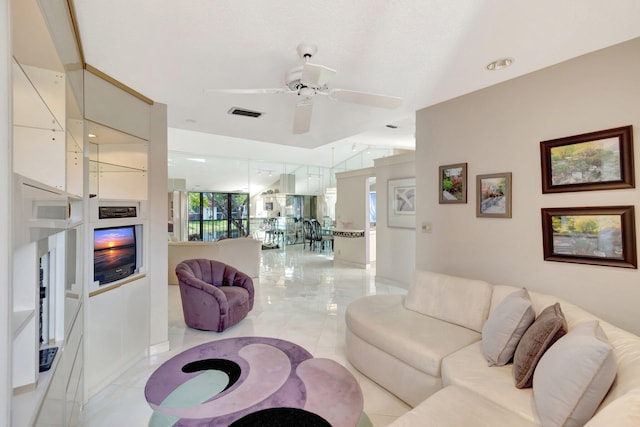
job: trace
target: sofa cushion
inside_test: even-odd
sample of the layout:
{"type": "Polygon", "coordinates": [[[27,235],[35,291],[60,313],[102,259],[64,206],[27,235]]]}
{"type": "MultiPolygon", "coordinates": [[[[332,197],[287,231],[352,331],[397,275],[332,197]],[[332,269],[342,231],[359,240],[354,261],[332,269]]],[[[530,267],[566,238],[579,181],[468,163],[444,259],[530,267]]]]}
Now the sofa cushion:
{"type": "Polygon", "coordinates": [[[507,408],[500,406],[476,393],[461,387],[449,386],[439,391],[389,425],[389,427],[438,427],[487,426],[531,427],[540,425],[538,423],[522,417],[507,408]]]}
{"type": "Polygon", "coordinates": [[[516,387],[520,388],[531,387],[533,375],[539,360],[548,348],[567,332],[567,323],[563,314],[559,303],[555,303],[542,311],[531,326],[527,329],[519,343],[514,354],[513,373],[516,387]]]}
{"type": "Polygon", "coordinates": [[[347,328],[345,332],[345,352],[348,360],[352,366],[385,389],[395,395],[410,406],[414,407],[442,388],[442,382],[440,377],[435,377],[411,366],[392,355],[374,346],[357,336],[347,328]]]}
{"type": "Polygon", "coordinates": [[[640,388],[631,391],[621,396],[597,412],[584,427],[608,427],[612,426],[621,427],[635,427],[640,426],[640,388]]]}
{"type": "Polygon", "coordinates": [[[423,315],[413,311],[405,309],[402,304],[403,295],[373,295],[357,299],[348,305],[345,316],[348,329],[363,340],[421,371],[440,378],[440,368],[443,357],[480,339],[479,333],[433,317],[423,315]]]}
{"type": "Polygon", "coordinates": [[[491,300],[492,286],[486,282],[430,272],[426,271],[416,270],[413,274],[409,290],[403,305],[408,309],[429,316],[449,322],[480,332],[488,314],[491,300]],[[463,311],[459,307],[464,307],[463,311]]]}
{"type": "Polygon", "coordinates": [[[612,347],[596,319],[577,326],[552,346],[540,359],[533,380],[533,390],[536,407],[543,426],[559,426],[574,427],[583,426],[593,415],[614,381],[617,369],[612,347]]]}
{"type": "Polygon", "coordinates": [[[510,294],[502,300],[496,309],[492,311],[482,329],[482,347],[483,353],[490,366],[499,366],[507,364],[512,358],[518,343],[524,333],[535,319],[535,313],[527,290],[523,288],[510,294]]]}
{"type": "Polygon", "coordinates": [[[511,365],[489,367],[481,351],[481,343],[477,342],[451,354],[442,360],[442,382],[445,387],[453,385],[470,390],[502,407],[507,408],[522,418],[534,422],[539,422],[535,409],[533,399],[533,392],[531,388],[519,390],[513,386],[513,381],[511,365]]]}

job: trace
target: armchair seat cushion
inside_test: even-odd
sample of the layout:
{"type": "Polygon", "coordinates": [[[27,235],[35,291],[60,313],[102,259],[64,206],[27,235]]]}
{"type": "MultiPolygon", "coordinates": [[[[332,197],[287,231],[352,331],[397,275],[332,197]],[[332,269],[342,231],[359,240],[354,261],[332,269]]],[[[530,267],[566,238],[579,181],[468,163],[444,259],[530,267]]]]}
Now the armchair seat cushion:
{"type": "Polygon", "coordinates": [[[236,286],[224,286],[220,288],[227,298],[229,307],[234,307],[234,310],[229,310],[227,314],[229,324],[236,324],[243,319],[244,319],[251,309],[249,301],[249,294],[246,289],[236,286]]]}

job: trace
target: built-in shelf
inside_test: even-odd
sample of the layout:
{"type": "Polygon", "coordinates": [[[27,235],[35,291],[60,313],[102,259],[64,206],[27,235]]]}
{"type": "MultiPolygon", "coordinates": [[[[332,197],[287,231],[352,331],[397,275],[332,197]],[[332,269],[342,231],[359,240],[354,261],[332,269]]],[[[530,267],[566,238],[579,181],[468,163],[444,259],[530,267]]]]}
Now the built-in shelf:
{"type": "Polygon", "coordinates": [[[103,162],[91,160],[89,169],[91,174],[92,173],[146,173],[146,169],[142,168],[131,167],[117,164],[103,162]]]}
{"type": "Polygon", "coordinates": [[[82,224],[82,221],[60,220],[55,220],[47,219],[49,220],[38,219],[34,219],[27,222],[30,229],[41,228],[54,230],[53,233],[60,231],[76,227],[82,224]]]}
{"type": "Polygon", "coordinates": [[[33,317],[35,313],[35,310],[20,310],[13,312],[12,322],[13,330],[13,337],[15,338],[25,327],[33,317]]]}

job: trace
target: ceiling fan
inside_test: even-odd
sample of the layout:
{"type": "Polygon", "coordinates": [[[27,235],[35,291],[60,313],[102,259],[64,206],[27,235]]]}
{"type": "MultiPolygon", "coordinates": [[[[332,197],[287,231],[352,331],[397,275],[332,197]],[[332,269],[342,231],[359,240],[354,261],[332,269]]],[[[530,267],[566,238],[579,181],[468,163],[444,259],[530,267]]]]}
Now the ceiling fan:
{"type": "Polygon", "coordinates": [[[309,44],[300,44],[296,49],[303,63],[285,72],[284,88],[246,89],[209,90],[209,92],[244,94],[277,94],[282,93],[298,95],[301,99],[296,106],[294,115],[293,134],[303,134],[309,132],[313,105],[313,97],[317,95],[327,96],[333,100],[354,103],[376,107],[391,109],[399,107],[403,98],[337,88],[331,89],[327,86],[336,71],[324,66],[308,62],[317,51],[317,46],[309,44]]]}

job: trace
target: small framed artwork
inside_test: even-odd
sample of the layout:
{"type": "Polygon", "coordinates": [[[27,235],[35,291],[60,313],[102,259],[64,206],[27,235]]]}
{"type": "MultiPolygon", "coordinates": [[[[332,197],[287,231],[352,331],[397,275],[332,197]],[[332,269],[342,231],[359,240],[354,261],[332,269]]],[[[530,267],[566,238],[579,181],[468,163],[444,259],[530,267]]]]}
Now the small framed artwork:
{"type": "Polygon", "coordinates": [[[544,260],[553,261],[619,267],[637,269],[637,262],[634,206],[612,206],[610,207],[550,208],[541,208],[543,238],[544,260]]]}
{"type": "Polygon", "coordinates": [[[415,178],[403,178],[401,179],[392,179],[388,180],[388,197],[389,201],[388,212],[388,226],[402,228],[415,228],[415,216],[416,212],[415,197],[416,188],[415,183],[415,178]]]}
{"type": "Polygon", "coordinates": [[[456,164],[441,166],[439,168],[439,203],[444,204],[467,203],[467,163],[456,164]]]}
{"type": "Polygon", "coordinates": [[[541,157],[542,193],[551,193],[629,188],[635,188],[634,173],[633,135],[632,125],[540,142],[541,157]]]}
{"type": "Polygon", "coordinates": [[[509,171],[505,173],[500,173],[480,175],[476,175],[476,217],[505,218],[511,218],[512,214],[512,175],[509,171]]]}
{"type": "Polygon", "coordinates": [[[273,202],[265,202],[264,205],[264,210],[268,211],[272,211],[273,209],[273,202]]]}

